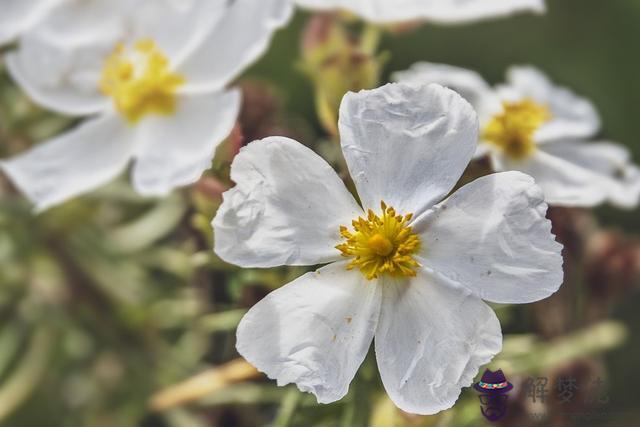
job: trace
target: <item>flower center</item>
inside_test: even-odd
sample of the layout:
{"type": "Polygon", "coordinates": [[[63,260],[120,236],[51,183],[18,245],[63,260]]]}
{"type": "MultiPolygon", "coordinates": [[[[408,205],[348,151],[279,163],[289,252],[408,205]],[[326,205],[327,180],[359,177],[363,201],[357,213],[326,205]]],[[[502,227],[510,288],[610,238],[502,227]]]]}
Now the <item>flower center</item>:
{"type": "Polygon", "coordinates": [[[161,52],[153,40],[143,39],[135,43],[132,48],[127,48],[123,44],[119,44],[105,62],[100,82],[100,89],[104,94],[112,97],[116,109],[131,123],[136,123],[147,114],[169,115],[175,112],[176,106],[176,90],[185,82],[183,77],[171,71],[167,57],[161,52]]]}
{"type": "Polygon", "coordinates": [[[521,160],[526,158],[534,152],[536,147],[533,137],[535,133],[541,125],[548,121],[551,117],[548,107],[538,104],[529,98],[518,102],[503,102],[503,113],[493,117],[489,123],[485,126],[482,137],[486,141],[494,145],[503,150],[506,155],[514,159],[521,160]]]}
{"type": "Polygon", "coordinates": [[[359,217],[352,222],[353,232],[345,226],[340,226],[340,234],[347,241],[335,247],[345,256],[354,259],[347,265],[347,269],[359,268],[365,277],[369,280],[376,278],[382,274],[388,274],[395,277],[410,277],[416,275],[416,270],[420,266],[413,256],[420,249],[420,239],[407,224],[413,218],[411,213],[403,216],[396,213],[395,209],[381,202],[382,214],[379,216],[369,209],[367,218],[359,217]]]}

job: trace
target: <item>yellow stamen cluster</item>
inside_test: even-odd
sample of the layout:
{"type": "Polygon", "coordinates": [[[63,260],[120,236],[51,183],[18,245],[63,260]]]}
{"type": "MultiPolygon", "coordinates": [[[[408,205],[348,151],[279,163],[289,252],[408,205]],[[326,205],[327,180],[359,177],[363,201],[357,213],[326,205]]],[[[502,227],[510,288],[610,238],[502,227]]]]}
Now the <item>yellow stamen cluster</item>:
{"type": "Polygon", "coordinates": [[[105,62],[100,82],[100,88],[103,93],[112,97],[116,108],[130,123],[135,123],[148,114],[170,115],[176,111],[176,91],[184,82],[183,77],[173,72],[170,68],[169,61],[152,40],[145,39],[136,42],[132,49],[126,48],[123,44],[119,44],[105,62]]]}
{"type": "Polygon", "coordinates": [[[518,102],[503,102],[503,112],[492,119],[485,127],[482,135],[484,140],[502,149],[506,155],[514,159],[519,160],[525,159],[535,151],[536,147],[533,137],[535,133],[541,125],[548,121],[551,117],[549,109],[545,106],[541,105],[530,99],[526,99],[518,102]]]}
{"type": "Polygon", "coordinates": [[[401,215],[397,214],[395,209],[381,202],[382,215],[378,216],[369,208],[367,218],[360,217],[352,221],[353,233],[344,226],[339,227],[341,235],[347,241],[335,247],[342,252],[343,257],[355,257],[348,265],[347,269],[359,268],[365,277],[370,280],[385,274],[396,277],[411,277],[416,275],[416,269],[420,266],[413,256],[420,249],[420,239],[407,224],[411,219],[413,214],[401,215]]]}

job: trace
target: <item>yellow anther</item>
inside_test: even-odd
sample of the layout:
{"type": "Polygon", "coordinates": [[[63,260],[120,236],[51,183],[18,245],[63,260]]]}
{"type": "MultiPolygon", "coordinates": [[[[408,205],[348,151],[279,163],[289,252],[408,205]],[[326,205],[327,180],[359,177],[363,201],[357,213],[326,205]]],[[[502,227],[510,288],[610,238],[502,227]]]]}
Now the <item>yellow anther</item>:
{"type": "Polygon", "coordinates": [[[335,247],[345,256],[354,259],[347,265],[347,269],[359,268],[366,278],[370,280],[378,277],[382,274],[387,274],[395,277],[402,276],[415,276],[419,264],[413,257],[420,248],[420,240],[408,224],[413,214],[398,215],[394,209],[381,202],[381,209],[382,213],[379,217],[373,210],[368,210],[366,218],[360,217],[352,221],[353,233],[345,226],[340,226],[340,234],[347,241],[335,247]]]}
{"type": "Polygon", "coordinates": [[[530,99],[526,99],[518,102],[503,102],[503,113],[493,117],[489,123],[484,128],[482,137],[487,142],[494,145],[503,150],[506,155],[514,159],[519,160],[525,159],[535,151],[536,145],[533,138],[536,131],[546,122],[551,118],[550,110],[545,106],[541,105],[530,99]]]}
{"type": "Polygon", "coordinates": [[[183,77],[173,72],[170,68],[169,61],[152,40],[145,39],[136,42],[132,49],[119,44],[105,62],[100,82],[100,88],[103,93],[111,97],[117,110],[131,123],[135,123],[148,114],[170,115],[176,111],[176,91],[184,82],[183,77]]]}

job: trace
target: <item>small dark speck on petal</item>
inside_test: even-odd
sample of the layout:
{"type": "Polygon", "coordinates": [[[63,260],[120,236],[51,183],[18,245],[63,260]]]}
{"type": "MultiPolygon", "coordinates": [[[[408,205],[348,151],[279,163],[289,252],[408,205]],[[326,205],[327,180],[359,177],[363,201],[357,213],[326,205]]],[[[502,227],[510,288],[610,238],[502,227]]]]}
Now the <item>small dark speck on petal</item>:
{"type": "Polygon", "coordinates": [[[347,323],[351,323],[352,322],[352,318],[351,316],[347,316],[345,319],[345,320],[347,323]]]}

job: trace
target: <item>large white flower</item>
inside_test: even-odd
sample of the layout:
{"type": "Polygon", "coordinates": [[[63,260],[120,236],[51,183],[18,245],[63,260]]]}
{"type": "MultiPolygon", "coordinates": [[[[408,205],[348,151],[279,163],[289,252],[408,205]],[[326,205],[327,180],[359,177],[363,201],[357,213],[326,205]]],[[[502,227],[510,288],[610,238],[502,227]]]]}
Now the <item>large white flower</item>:
{"type": "Polygon", "coordinates": [[[0,162],[0,166],[40,210],[97,187],[116,176],[133,158],[132,185],[142,195],[164,195],[175,187],[195,181],[210,164],[216,146],[228,135],[236,120],[240,103],[239,90],[225,90],[225,86],[265,50],[274,31],[290,17],[292,8],[288,0],[196,0],[186,1],[164,0],[66,0],[53,10],[36,28],[22,36],[17,50],[7,55],[7,62],[11,75],[38,104],[61,113],[91,117],[72,130],[14,158],[0,162]]]}
{"type": "Polygon", "coordinates": [[[546,201],[553,205],[591,207],[606,201],[623,208],[636,207],[640,200],[640,169],[631,163],[629,152],[622,146],[606,141],[586,142],[600,130],[600,120],[595,108],[589,101],[574,94],[567,89],[553,85],[544,74],[532,67],[513,67],[508,70],[506,83],[492,88],[475,72],[452,66],[425,62],[416,64],[406,71],[395,73],[395,80],[411,84],[439,83],[458,91],[474,105],[480,117],[481,139],[478,155],[488,154],[496,171],[517,170],[530,174],[544,191],[546,201]]]}
{"type": "Polygon", "coordinates": [[[251,143],[236,156],[230,174],[236,186],[224,194],[224,200],[213,222],[216,253],[224,260],[245,267],[272,267],[282,265],[329,264],[276,290],[254,306],[241,321],[237,333],[237,350],[251,363],[281,385],[294,382],[301,390],[312,392],[322,404],[343,398],[375,335],[375,353],[384,386],[393,401],[405,411],[429,415],[452,406],[463,387],[470,385],[479,368],[501,350],[501,329],[495,314],[482,300],[503,303],[526,303],[544,298],[556,291],[562,282],[561,247],[552,236],[541,191],[530,177],[519,172],[498,173],[476,180],[448,196],[476,150],[478,128],[477,117],[471,106],[454,92],[437,85],[418,87],[391,83],[379,89],[346,94],[340,109],[340,129],[343,152],[363,206],[358,205],[339,177],[323,159],[296,141],[281,137],[273,137],[251,143]]]}
{"type": "Polygon", "coordinates": [[[540,13],[545,12],[545,5],[544,0],[295,0],[301,7],[317,10],[329,10],[342,9],[352,12],[368,21],[378,23],[392,23],[405,21],[420,20],[443,23],[460,23],[510,15],[514,13],[526,11],[540,13]]]}

